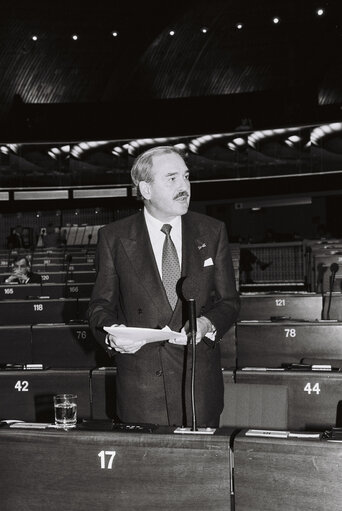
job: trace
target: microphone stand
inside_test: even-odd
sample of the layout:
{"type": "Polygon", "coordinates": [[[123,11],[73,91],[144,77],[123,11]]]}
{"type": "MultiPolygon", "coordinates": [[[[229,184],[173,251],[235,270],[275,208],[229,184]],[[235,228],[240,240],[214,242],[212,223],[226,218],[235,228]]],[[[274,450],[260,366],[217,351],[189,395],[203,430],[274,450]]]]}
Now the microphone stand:
{"type": "Polygon", "coordinates": [[[197,431],[197,422],[195,400],[195,381],[196,359],[196,336],[197,332],[196,309],[196,303],[194,299],[189,299],[188,303],[189,313],[189,323],[191,339],[192,351],[192,363],[191,386],[191,397],[192,419],[192,432],[197,431]]]}
{"type": "Polygon", "coordinates": [[[195,381],[196,359],[196,338],[197,330],[196,307],[196,303],[195,299],[189,299],[188,302],[189,330],[191,339],[192,351],[192,363],[191,386],[191,397],[192,419],[192,428],[184,427],[179,427],[175,429],[174,433],[189,434],[214,434],[216,428],[198,428],[197,426],[195,394],[195,381]]]}

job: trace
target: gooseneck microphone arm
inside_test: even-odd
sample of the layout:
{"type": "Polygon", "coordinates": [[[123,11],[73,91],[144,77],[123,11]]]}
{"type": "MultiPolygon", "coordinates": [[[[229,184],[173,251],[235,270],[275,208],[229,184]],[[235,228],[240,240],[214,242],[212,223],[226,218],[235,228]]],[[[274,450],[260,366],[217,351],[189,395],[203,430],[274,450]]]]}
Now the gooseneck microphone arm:
{"type": "Polygon", "coordinates": [[[333,288],[336,274],[339,268],[339,265],[336,263],[332,263],[330,266],[330,270],[331,272],[329,282],[330,280],[329,291],[329,298],[326,319],[330,320],[330,309],[332,298],[333,288]]]}
{"type": "Polygon", "coordinates": [[[196,405],[195,402],[195,381],[196,359],[196,337],[197,331],[196,308],[196,303],[195,299],[188,299],[189,329],[191,337],[192,349],[192,363],[191,386],[191,397],[192,419],[192,431],[197,431],[196,405]]]}

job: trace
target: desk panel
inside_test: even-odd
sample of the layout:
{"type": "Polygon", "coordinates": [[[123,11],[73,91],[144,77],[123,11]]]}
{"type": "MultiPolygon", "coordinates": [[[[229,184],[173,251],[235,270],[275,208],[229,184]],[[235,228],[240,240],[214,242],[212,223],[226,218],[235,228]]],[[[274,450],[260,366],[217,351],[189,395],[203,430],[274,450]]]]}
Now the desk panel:
{"type": "Polygon", "coordinates": [[[234,442],[235,478],[235,511],[340,511],[342,499],[341,473],[342,467],[342,444],[330,443],[324,440],[307,440],[246,437],[242,431],[235,438],[234,442]]]}
{"type": "Polygon", "coordinates": [[[32,359],[33,363],[40,363],[47,367],[80,368],[90,368],[113,365],[112,361],[105,351],[97,342],[94,338],[87,324],[80,323],[68,325],[61,324],[49,325],[36,325],[32,327],[32,359]]]}
{"type": "Polygon", "coordinates": [[[300,371],[283,371],[279,372],[272,370],[266,372],[258,371],[242,371],[238,370],[236,373],[236,383],[243,383],[265,385],[278,385],[287,387],[288,391],[288,427],[293,429],[302,430],[322,430],[327,428],[336,424],[337,416],[341,415],[342,393],[342,373],[336,372],[300,371]]]}
{"type": "Polygon", "coordinates": [[[237,367],[242,368],[247,366],[256,367],[280,367],[282,363],[300,363],[303,358],[342,360],[342,323],[330,322],[292,322],[288,321],[274,322],[259,322],[240,322],[237,326],[237,367]]]}
{"type": "Polygon", "coordinates": [[[205,436],[175,435],[168,429],[161,429],[149,434],[133,433],[70,431],[37,431],[2,430],[0,432],[0,468],[1,472],[0,489],[3,511],[40,511],[45,508],[54,511],[108,511],[159,510],[170,511],[180,510],[206,511],[211,508],[217,511],[230,511],[230,479],[229,446],[231,429],[219,430],[218,434],[205,436]]]}
{"type": "Polygon", "coordinates": [[[43,296],[51,298],[85,298],[90,297],[94,285],[92,282],[88,283],[83,282],[81,283],[45,283],[39,284],[0,284],[0,300],[21,299],[27,299],[30,297],[39,297],[43,296]]]}
{"type": "Polygon", "coordinates": [[[273,316],[285,316],[293,319],[312,320],[321,319],[322,307],[322,297],[315,293],[271,293],[267,294],[259,293],[248,293],[241,295],[241,307],[239,320],[268,320],[273,316]]]}
{"type": "Polygon", "coordinates": [[[90,398],[90,374],[89,370],[74,369],[74,370],[61,369],[57,370],[52,369],[50,370],[0,370],[0,419],[13,419],[42,422],[47,421],[54,421],[53,395],[61,393],[75,393],[78,397],[78,419],[91,419],[90,398]]]}
{"type": "Polygon", "coordinates": [[[33,300],[6,300],[0,301],[0,325],[15,325],[26,324],[49,323],[63,323],[75,320],[81,320],[86,319],[86,313],[89,302],[89,299],[74,299],[70,298],[66,299],[46,299],[42,300],[38,298],[33,300]]]}
{"type": "Polygon", "coordinates": [[[17,326],[0,326],[0,364],[26,364],[32,362],[31,343],[31,327],[28,325],[17,326]]]}

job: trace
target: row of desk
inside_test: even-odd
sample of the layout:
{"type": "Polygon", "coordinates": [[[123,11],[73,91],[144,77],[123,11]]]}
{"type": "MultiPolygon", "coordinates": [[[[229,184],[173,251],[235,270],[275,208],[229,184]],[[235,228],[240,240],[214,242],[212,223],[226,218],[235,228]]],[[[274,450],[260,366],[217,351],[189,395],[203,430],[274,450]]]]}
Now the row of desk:
{"type": "Polygon", "coordinates": [[[33,511],[47,508],[56,511],[64,508],[73,511],[137,510],[142,511],[158,510],[234,511],[340,511],[342,495],[340,480],[342,452],[341,442],[333,442],[323,438],[286,438],[247,436],[247,431],[221,427],[212,435],[175,434],[173,428],[132,426],[130,430],[123,431],[109,422],[87,422],[72,431],[0,428],[0,466],[1,472],[0,489],[3,511],[33,511]]]}
{"type": "MultiPolygon", "coordinates": [[[[66,299],[68,300],[50,300],[42,303],[43,309],[39,309],[40,301],[28,300],[20,311],[23,317],[14,318],[18,311],[11,309],[11,302],[4,302],[7,308],[3,309],[6,314],[3,321],[11,317],[13,323],[17,321],[17,325],[0,325],[0,363],[39,363],[51,367],[93,367],[97,364],[106,365],[109,359],[93,337],[86,320],[87,300],[66,299]],[[24,321],[29,319],[34,315],[35,321],[24,321]]],[[[341,366],[342,360],[342,323],[333,321],[301,322],[286,321],[273,323],[264,321],[256,322],[246,322],[242,321],[228,331],[221,342],[221,366],[226,369],[240,369],[248,367],[261,368],[279,368],[286,364],[328,364],[341,366]]]]}
{"type": "MultiPolygon", "coordinates": [[[[342,424],[342,402],[341,395],[342,375],[340,371],[325,372],[321,371],[281,371],[271,370],[262,372],[250,369],[233,371],[224,370],[223,375],[225,391],[224,406],[220,421],[221,426],[275,428],[291,428],[302,431],[319,430],[342,424]]],[[[14,367],[0,370],[0,418],[40,421],[47,417],[51,419],[53,415],[53,395],[60,393],[76,393],[79,397],[79,419],[112,419],[116,417],[115,405],[116,397],[116,367],[95,367],[91,368],[75,368],[29,369],[14,367]]],[[[156,375],[151,374],[151,378],[157,378],[161,375],[157,371],[156,375]]]]}

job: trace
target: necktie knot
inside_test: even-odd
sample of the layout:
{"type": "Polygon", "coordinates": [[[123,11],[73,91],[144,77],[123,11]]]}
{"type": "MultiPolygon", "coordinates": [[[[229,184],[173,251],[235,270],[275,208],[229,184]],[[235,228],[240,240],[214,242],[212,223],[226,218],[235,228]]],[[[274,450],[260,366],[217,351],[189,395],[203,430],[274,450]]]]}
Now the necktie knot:
{"type": "Polygon", "coordinates": [[[162,232],[167,236],[171,235],[170,234],[170,230],[171,232],[172,226],[169,224],[164,224],[161,229],[162,232]]]}

